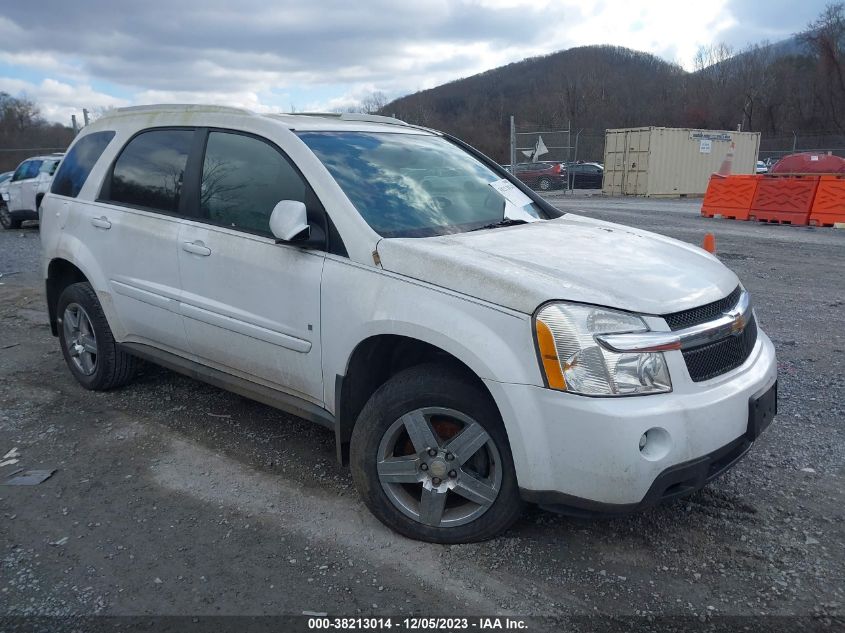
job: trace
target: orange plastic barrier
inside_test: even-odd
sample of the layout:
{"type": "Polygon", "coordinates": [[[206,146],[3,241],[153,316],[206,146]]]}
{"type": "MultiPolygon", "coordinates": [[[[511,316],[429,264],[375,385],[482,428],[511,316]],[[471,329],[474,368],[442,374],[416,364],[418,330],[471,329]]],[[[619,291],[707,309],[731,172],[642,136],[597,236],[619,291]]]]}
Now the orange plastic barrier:
{"type": "Polygon", "coordinates": [[[836,223],[845,223],[845,176],[826,175],[821,177],[809,217],[809,224],[816,226],[832,226],[836,223]]]}
{"type": "Polygon", "coordinates": [[[764,176],[759,180],[748,218],[766,222],[780,223],[798,225],[807,225],[820,178],[819,176],[764,176]]]}
{"type": "Polygon", "coordinates": [[[732,175],[725,177],[720,177],[713,175],[710,179],[706,193],[702,204],[701,215],[705,217],[712,217],[719,215],[725,218],[740,220],[748,220],[750,208],[754,198],[759,177],[755,175],[732,175]]]}

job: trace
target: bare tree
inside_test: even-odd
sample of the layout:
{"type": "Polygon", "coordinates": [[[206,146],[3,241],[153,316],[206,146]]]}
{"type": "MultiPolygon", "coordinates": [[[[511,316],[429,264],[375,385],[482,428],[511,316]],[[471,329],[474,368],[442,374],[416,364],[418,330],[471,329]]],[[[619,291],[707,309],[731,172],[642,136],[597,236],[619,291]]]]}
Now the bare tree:
{"type": "Polygon", "coordinates": [[[363,99],[361,106],[364,113],[371,114],[375,114],[380,113],[388,102],[386,95],[380,91],[375,91],[363,99]]]}

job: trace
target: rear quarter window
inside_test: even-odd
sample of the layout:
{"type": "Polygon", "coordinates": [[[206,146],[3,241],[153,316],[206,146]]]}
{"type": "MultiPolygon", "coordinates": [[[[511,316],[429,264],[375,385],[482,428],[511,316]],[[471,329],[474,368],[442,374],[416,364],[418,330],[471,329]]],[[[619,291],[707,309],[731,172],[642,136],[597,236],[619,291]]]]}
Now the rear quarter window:
{"type": "Polygon", "coordinates": [[[194,135],[194,129],[160,129],[145,131],[133,137],[123,149],[114,166],[109,189],[108,200],[115,202],[170,213],[177,213],[179,209],[185,171],[194,135]]]}
{"type": "Polygon", "coordinates": [[[58,195],[74,197],[78,195],[94,166],[116,133],[112,131],[104,131],[91,133],[77,141],[62,161],[51,187],[51,192],[58,195]]]}

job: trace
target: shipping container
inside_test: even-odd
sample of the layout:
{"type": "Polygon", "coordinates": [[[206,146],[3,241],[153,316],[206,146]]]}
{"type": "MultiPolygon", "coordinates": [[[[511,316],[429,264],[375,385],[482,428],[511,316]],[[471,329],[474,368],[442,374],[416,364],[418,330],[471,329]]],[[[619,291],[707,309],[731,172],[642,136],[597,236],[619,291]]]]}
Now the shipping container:
{"type": "Polygon", "coordinates": [[[754,174],[760,142],[760,133],[680,128],[642,127],[624,129],[610,129],[606,131],[603,192],[608,195],[633,195],[659,197],[699,196],[705,194],[711,174],[717,172],[728,154],[732,141],[735,145],[731,174],[754,174]]]}

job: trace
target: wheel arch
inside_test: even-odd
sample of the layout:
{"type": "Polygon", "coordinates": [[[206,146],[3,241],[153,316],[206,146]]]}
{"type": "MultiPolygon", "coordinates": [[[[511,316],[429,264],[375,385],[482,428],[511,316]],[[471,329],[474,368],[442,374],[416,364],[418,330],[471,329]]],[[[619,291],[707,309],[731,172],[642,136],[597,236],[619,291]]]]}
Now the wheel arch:
{"type": "Polygon", "coordinates": [[[80,268],[66,259],[58,257],[51,260],[48,266],[46,281],[46,297],[51,331],[54,336],[58,336],[58,316],[56,312],[58,300],[65,288],[75,283],[88,282],[88,278],[80,268]]]}
{"type": "Polygon", "coordinates": [[[464,374],[483,391],[498,408],[495,400],[479,374],[471,365],[477,364],[471,360],[466,362],[454,353],[434,343],[415,336],[390,333],[372,335],[360,341],[354,348],[347,361],[344,374],[335,376],[335,430],[338,460],[344,464],[346,460],[346,449],[359,414],[376,390],[400,371],[426,363],[435,362],[450,366],[464,374]]]}

